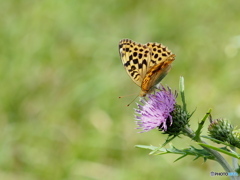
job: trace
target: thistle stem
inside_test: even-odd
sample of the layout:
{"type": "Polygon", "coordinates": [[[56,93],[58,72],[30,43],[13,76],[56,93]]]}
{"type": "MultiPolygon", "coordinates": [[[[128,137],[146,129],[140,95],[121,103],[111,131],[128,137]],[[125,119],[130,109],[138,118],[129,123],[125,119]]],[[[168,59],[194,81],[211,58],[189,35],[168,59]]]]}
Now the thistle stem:
{"type": "MultiPolygon", "coordinates": [[[[235,170],[239,168],[238,165],[238,159],[236,158],[232,158],[232,161],[233,167],[235,170]]],[[[232,151],[234,151],[235,153],[236,149],[235,147],[231,147],[232,151]]]]}
{"type": "MultiPolygon", "coordinates": [[[[216,160],[223,168],[226,172],[233,172],[235,171],[228,163],[223,157],[221,154],[216,151],[206,147],[202,146],[202,147],[214,156],[216,160]]],[[[185,135],[186,135],[193,140],[197,142],[201,142],[202,143],[207,144],[206,142],[201,139],[201,138],[197,141],[194,139],[195,135],[195,134],[189,127],[185,127],[184,131],[185,135]]],[[[238,180],[238,177],[232,176],[230,176],[230,179],[233,180],[238,180]]]]}

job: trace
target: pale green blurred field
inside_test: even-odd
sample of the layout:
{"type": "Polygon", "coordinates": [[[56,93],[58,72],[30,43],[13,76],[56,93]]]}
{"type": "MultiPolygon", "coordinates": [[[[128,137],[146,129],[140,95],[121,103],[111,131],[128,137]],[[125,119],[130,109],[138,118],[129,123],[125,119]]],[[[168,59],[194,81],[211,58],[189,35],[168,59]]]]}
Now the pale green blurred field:
{"type": "MultiPolygon", "coordinates": [[[[46,0],[39,1],[33,0],[27,0],[17,1],[1,1],[0,10],[0,124],[0,179],[9,180],[77,180],[82,179],[86,180],[181,179],[188,180],[213,179],[209,175],[211,171],[222,172],[222,168],[214,162],[205,162],[201,159],[192,162],[194,158],[189,157],[174,163],[172,162],[180,156],[149,156],[148,151],[134,148],[136,144],[153,145],[157,146],[164,142],[165,136],[156,130],[148,133],[137,133],[133,117],[133,105],[125,107],[136,95],[118,99],[118,96],[126,95],[134,93],[138,94],[140,90],[130,79],[123,68],[118,53],[118,43],[120,39],[129,38],[141,43],[152,42],[159,42],[169,47],[177,56],[170,73],[162,82],[178,90],[179,76],[184,76],[185,80],[187,104],[190,111],[196,110],[191,122],[194,128],[210,107],[213,109],[213,118],[223,117],[229,119],[234,125],[240,125],[240,73],[239,69],[240,61],[240,1],[197,0],[191,1],[163,0],[165,1],[150,0],[146,1],[110,0],[95,1],[91,0],[68,1],[46,0]]],[[[184,148],[193,143],[187,138],[173,140],[173,144],[179,148],[184,148]]],[[[224,176],[220,179],[229,179],[224,176]]]]}

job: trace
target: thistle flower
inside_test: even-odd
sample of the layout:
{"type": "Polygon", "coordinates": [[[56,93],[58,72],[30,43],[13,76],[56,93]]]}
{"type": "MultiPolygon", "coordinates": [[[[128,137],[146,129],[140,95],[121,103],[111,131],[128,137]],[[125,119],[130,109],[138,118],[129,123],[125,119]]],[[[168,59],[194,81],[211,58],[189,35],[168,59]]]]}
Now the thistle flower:
{"type": "Polygon", "coordinates": [[[161,88],[157,88],[157,89],[161,90],[153,94],[149,94],[141,100],[139,101],[143,104],[142,105],[137,103],[138,109],[134,109],[137,114],[135,117],[137,121],[136,122],[139,127],[136,129],[140,129],[144,130],[141,132],[146,132],[155,128],[158,128],[164,131],[167,131],[167,128],[173,124],[171,112],[173,112],[176,102],[176,98],[177,94],[172,92],[170,88],[168,87],[167,89],[162,86],[161,88]]]}

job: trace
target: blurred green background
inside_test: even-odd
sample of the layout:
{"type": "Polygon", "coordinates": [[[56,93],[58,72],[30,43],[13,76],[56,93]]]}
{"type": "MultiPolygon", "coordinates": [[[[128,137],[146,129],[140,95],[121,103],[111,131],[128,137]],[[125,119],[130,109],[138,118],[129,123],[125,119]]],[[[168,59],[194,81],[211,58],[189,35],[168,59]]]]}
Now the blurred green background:
{"type": "MultiPolygon", "coordinates": [[[[134,122],[133,111],[134,103],[129,107],[125,107],[136,95],[118,99],[118,96],[139,93],[140,89],[130,80],[121,63],[118,52],[118,42],[124,38],[129,38],[140,43],[155,42],[163,43],[177,55],[171,71],[162,83],[178,90],[179,77],[183,75],[185,79],[186,97],[189,111],[197,110],[190,122],[193,130],[209,108],[213,109],[213,118],[228,118],[234,125],[239,125],[240,111],[240,85],[239,81],[240,73],[239,69],[240,61],[240,1],[231,1],[206,0],[186,1],[168,0],[128,1],[104,0],[100,1],[86,0],[73,1],[45,0],[40,1],[32,0],[1,1],[0,10],[0,121],[1,128],[0,135],[0,179],[9,180],[50,180],[54,179],[65,180],[108,180],[137,179],[141,180],[150,179],[179,179],[190,180],[210,179],[210,171],[220,172],[224,171],[217,163],[209,161],[205,163],[200,159],[194,161],[192,156],[176,162],[172,162],[180,156],[149,156],[148,151],[135,148],[135,144],[153,145],[157,146],[163,143],[166,137],[156,130],[146,133],[139,133],[134,122]]],[[[173,144],[180,149],[193,144],[188,138],[174,139],[173,144]]],[[[220,179],[229,179],[224,176],[220,179]]]]}

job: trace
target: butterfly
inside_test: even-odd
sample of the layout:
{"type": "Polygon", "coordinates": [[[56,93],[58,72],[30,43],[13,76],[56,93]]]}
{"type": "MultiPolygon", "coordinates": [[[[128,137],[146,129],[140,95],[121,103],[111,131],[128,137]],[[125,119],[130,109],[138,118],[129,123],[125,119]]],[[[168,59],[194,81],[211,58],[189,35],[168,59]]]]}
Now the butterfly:
{"type": "Polygon", "coordinates": [[[123,64],[128,74],[131,78],[141,89],[139,96],[145,96],[153,91],[155,86],[165,77],[170,70],[172,62],[175,60],[175,55],[165,46],[161,44],[157,43],[152,43],[150,42],[146,44],[140,44],[133,41],[129,39],[124,39],[119,42],[119,53],[123,64]]]}

